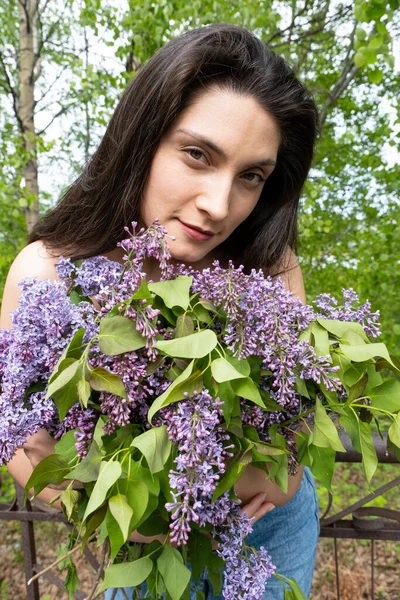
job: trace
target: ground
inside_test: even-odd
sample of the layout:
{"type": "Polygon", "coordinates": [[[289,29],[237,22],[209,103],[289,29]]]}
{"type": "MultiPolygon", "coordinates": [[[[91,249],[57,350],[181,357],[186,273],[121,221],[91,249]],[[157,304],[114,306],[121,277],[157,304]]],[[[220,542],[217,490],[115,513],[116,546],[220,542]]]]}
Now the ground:
{"type": "MultiPolygon", "coordinates": [[[[339,540],[338,545],[341,600],[371,600],[371,590],[370,541],[339,540]]],[[[0,527],[0,600],[24,600],[26,596],[21,548],[20,527],[18,522],[3,522],[0,527]]],[[[400,600],[400,542],[379,542],[375,543],[375,599],[400,600]]],[[[320,539],[317,557],[317,564],[311,600],[337,600],[336,579],[333,539],[320,539]]],[[[339,465],[334,480],[334,509],[339,510],[360,498],[364,490],[368,493],[360,465],[339,465]]],[[[56,559],[57,547],[61,540],[66,539],[66,528],[63,524],[42,523],[35,525],[37,547],[38,563],[44,567],[50,564],[56,559]]],[[[85,558],[77,558],[76,563],[81,582],[81,590],[88,593],[94,583],[94,571],[86,563],[85,558]]],[[[381,465],[379,474],[373,482],[374,489],[399,475],[399,465],[381,465]]],[[[66,600],[68,596],[53,585],[42,580],[40,586],[41,600],[66,600]]],[[[399,492],[394,489],[384,498],[377,498],[374,504],[400,510],[399,492]]],[[[325,490],[319,489],[321,508],[326,507],[327,495],[325,490]]],[[[5,501],[9,492],[7,486],[2,487],[3,497],[5,501]]]]}

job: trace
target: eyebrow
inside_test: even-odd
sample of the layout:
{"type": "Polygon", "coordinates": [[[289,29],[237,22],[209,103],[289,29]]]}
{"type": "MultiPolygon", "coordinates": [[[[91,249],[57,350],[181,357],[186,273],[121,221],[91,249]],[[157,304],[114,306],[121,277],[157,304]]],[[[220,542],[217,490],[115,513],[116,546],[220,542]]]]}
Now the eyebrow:
{"type": "MultiPolygon", "coordinates": [[[[190,130],[184,129],[178,129],[175,133],[182,133],[191,137],[197,140],[202,143],[217,154],[226,160],[228,158],[224,150],[217,145],[212,141],[196,132],[190,130]]],[[[268,159],[253,162],[246,167],[247,168],[253,167],[270,166],[276,167],[276,161],[271,158],[266,158],[268,159]]]]}

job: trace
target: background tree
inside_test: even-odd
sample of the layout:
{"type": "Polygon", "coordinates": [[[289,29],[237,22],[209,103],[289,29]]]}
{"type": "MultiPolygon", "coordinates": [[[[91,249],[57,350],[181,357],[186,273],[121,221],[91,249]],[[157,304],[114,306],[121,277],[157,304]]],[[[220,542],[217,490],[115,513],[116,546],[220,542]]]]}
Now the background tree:
{"type": "Polygon", "coordinates": [[[339,295],[341,287],[353,286],[365,300],[368,296],[382,314],[386,344],[400,351],[400,324],[397,295],[399,285],[400,243],[397,225],[400,211],[396,187],[396,161],[399,146],[398,105],[399,73],[394,67],[394,44],[399,43],[399,0],[345,0],[341,2],[330,0],[239,0],[235,3],[194,0],[189,4],[179,0],[133,0],[114,6],[101,4],[99,0],[67,0],[61,8],[46,0],[15,0],[11,10],[0,9],[0,25],[4,35],[0,56],[0,102],[2,106],[0,140],[3,177],[0,183],[0,279],[4,274],[17,248],[24,242],[24,215],[37,214],[38,200],[42,211],[50,207],[90,156],[102,133],[120,93],[137,70],[162,44],[181,31],[214,22],[239,23],[253,31],[290,62],[297,74],[312,90],[320,107],[321,134],[311,176],[303,195],[300,228],[299,251],[309,296],[324,290],[339,295]],[[31,108],[25,118],[31,129],[22,124],[20,100],[24,84],[28,86],[31,108]],[[36,155],[38,162],[38,188],[30,188],[36,155]],[[32,35],[24,45],[28,25],[18,16],[29,13],[32,35]],[[33,60],[23,62],[23,52],[29,47],[33,60]],[[44,177],[56,173],[59,181],[49,183],[44,177]]]}

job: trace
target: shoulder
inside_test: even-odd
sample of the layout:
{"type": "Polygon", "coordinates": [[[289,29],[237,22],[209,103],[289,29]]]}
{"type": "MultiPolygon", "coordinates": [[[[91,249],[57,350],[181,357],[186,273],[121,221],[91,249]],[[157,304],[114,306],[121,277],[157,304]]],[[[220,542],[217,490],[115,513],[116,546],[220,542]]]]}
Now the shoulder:
{"type": "Polygon", "coordinates": [[[282,280],[286,287],[292,294],[300,299],[304,303],[306,303],[306,297],[302,272],[299,261],[293,250],[289,247],[285,253],[278,266],[274,270],[272,274],[274,276],[279,276],[282,280]]]}
{"type": "Polygon", "coordinates": [[[5,328],[11,325],[9,317],[11,312],[17,308],[20,295],[19,283],[25,278],[30,277],[34,277],[39,280],[50,279],[58,279],[56,270],[56,266],[59,256],[57,252],[49,251],[41,241],[36,241],[25,247],[17,256],[12,264],[6,280],[1,308],[0,327],[5,328]]]}

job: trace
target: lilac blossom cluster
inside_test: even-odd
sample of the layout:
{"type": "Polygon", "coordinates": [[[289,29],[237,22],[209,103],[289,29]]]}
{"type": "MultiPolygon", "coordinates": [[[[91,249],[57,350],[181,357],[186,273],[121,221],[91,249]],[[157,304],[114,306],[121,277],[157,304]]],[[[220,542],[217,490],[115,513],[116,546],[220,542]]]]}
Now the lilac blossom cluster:
{"type": "Polygon", "coordinates": [[[332,295],[325,293],[319,295],[314,302],[319,310],[318,316],[329,319],[339,320],[349,322],[356,322],[362,325],[367,336],[375,338],[380,335],[379,310],[371,314],[371,303],[368,301],[361,305],[359,303],[359,297],[353,289],[342,289],[343,299],[343,305],[340,306],[337,300],[332,295]]]}
{"type": "Polygon", "coordinates": [[[0,331],[0,348],[1,352],[0,373],[0,464],[6,463],[11,459],[17,448],[25,443],[27,437],[46,425],[50,427],[56,416],[55,406],[51,399],[45,401],[45,389],[52,371],[72,336],[80,328],[95,329],[93,306],[85,301],[76,306],[69,301],[64,283],[54,281],[36,281],[30,277],[21,281],[21,295],[19,307],[11,314],[12,329],[0,331]]]}
{"type": "MultiPolygon", "coordinates": [[[[167,510],[172,513],[171,534],[171,541],[180,544],[187,544],[191,521],[201,525],[211,521],[213,508],[211,498],[221,476],[225,471],[225,460],[233,455],[228,450],[234,446],[223,444],[229,440],[229,436],[219,426],[222,421],[221,401],[217,398],[213,399],[207,390],[203,389],[200,393],[194,392],[192,397],[185,393],[185,399],[163,411],[162,420],[167,426],[167,430],[170,440],[177,446],[178,454],[175,460],[176,469],[170,471],[169,479],[174,501],[165,505],[167,510]]],[[[216,511],[220,508],[217,504],[216,511]]]]}
{"type": "Polygon", "coordinates": [[[221,476],[225,471],[225,461],[234,455],[229,451],[234,445],[226,445],[230,438],[220,426],[223,419],[221,409],[222,403],[218,398],[214,399],[204,388],[200,393],[194,392],[192,398],[186,393],[185,400],[163,411],[162,418],[166,425],[170,440],[177,446],[178,452],[175,462],[176,469],[170,471],[169,479],[174,501],[166,504],[166,509],[172,513],[170,541],[179,545],[188,543],[192,522],[202,527],[210,523],[213,527],[213,536],[219,543],[217,552],[226,563],[223,593],[226,600],[241,598],[248,600],[257,600],[261,598],[268,578],[275,572],[270,556],[263,547],[257,552],[244,546],[244,539],[252,530],[251,519],[240,512],[239,501],[231,500],[226,492],[213,503],[211,498],[221,476]]]}
{"type": "Polygon", "coordinates": [[[313,349],[307,342],[300,339],[299,333],[307,328],[315,318],[315,314],[311,307],[303,304],[288,291],[280,278],[265,277],[262,271],[252,270],[249,275],[245,274],[242,266],[236,269],[230,262],[228,269],[223,269],[216,260],[212,269],[206,269],[194,276],[193,289],[225,311],[227,316],[227,322],[223,335],[224,342],[237,358],[245,359],[252,355],[262,358],[262,368],[271,372],[271,384],[277,402],[286,410],[298,407],[300,397],[295,388],[297,378],[312,379],[318,383],[323,382],[329,390],[335,391],[340,386],[340,382],[332,376],[337,369],[330,363],[330,358],[317,357],[313,349]]]}
{"type": "Polygon", "coordinates": [[[258,600],[262,597],[269,578],[274,574],[276,567],[272,564],[271,557],[263,546],[257,551],[243,544],[243,540],[252,530],[252,520],[247,517],[246,513],[241,514],[238,506],[233,506],[228,514],[224,523],[219,529],[216,536],[219,541],[217,553],[225,562],[224,583],[222,592],[225,600],[235,600],[239,599],[252,600],[258,600]]]}
{"type": "Polygon", "coordinates": [[[61,439],[65,433],[71,430],[75,430],[74,435],[77,441],[76,444],[77,453],[80,458],[84,458],[87,454],[89,450],[97,420],[98,414],[96,410],[92,408],[83,408],[77,403],[71,407],[64,419],[60,422],[50,424],[49,430],[56,440],[61,439]]]}

